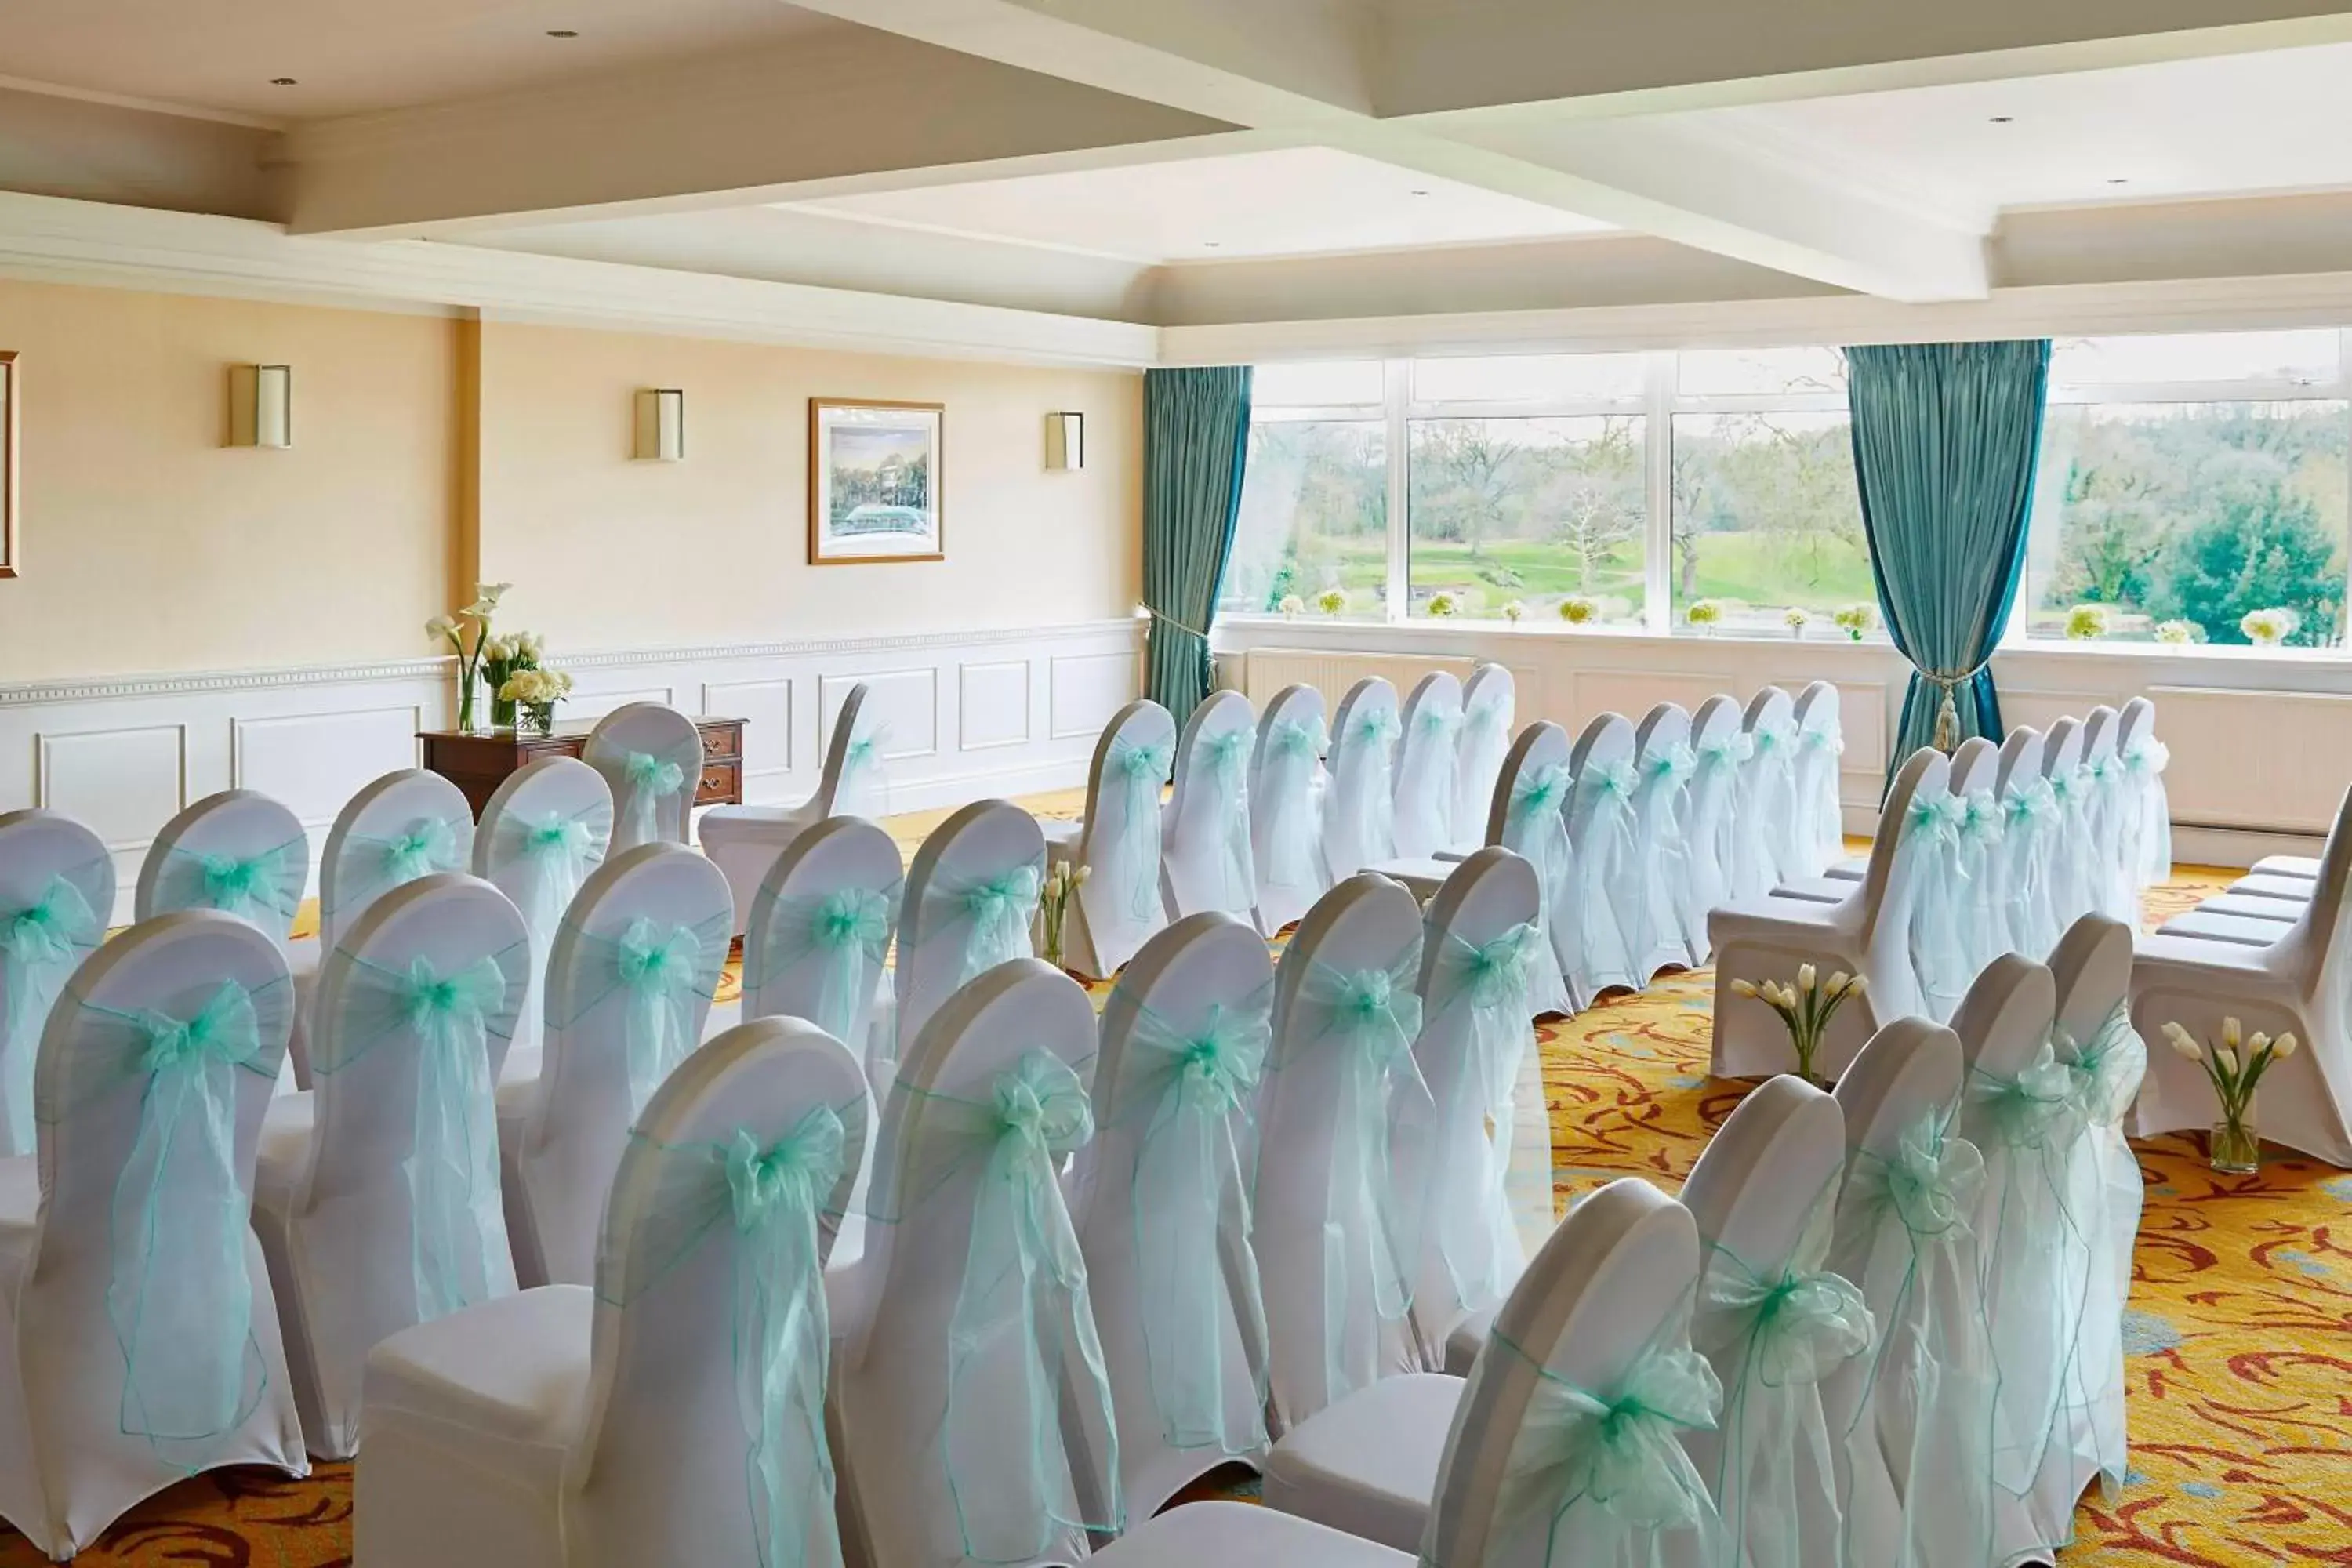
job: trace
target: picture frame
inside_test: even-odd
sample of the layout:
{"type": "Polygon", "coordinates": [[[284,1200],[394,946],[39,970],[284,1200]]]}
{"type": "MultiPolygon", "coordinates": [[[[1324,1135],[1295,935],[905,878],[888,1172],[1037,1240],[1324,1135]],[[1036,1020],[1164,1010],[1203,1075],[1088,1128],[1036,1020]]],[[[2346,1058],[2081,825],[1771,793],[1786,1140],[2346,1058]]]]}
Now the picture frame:
{"type": "Polygon", "coordinates": [[[16,351],[0,351],[0,579],[16,578],[21,574],[19,499],[18,407],[21,382],[16,351]]]}
{"type": "Polygon", "coordinates": [[[944,561],[943,501],[944,404],[812,397],[809,402],[808,560],[813,566],[944,561]]]}

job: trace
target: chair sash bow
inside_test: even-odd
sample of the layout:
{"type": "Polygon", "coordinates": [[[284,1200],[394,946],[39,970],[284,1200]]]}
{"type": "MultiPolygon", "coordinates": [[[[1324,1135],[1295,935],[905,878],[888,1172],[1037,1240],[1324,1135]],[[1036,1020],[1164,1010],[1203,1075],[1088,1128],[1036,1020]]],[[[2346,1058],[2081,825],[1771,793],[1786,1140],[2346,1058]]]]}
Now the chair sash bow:
{"type": "Polygon", "coordinates": [[[486,956],[445,976],[420,956],[397,981],[399,1002],[420,1048],[412,1149],[405,1167],[413,1207],[412,1270],[418,1321],[431,1321],[511,1287],[499,1176],[494,1101],[488,1046],[488,1019],[504,1007],[509,979],[498,961],[486,956]]]}
{"type": "Polygon", "coordinates": [[[63,874],[54,874],[34,904],[0,918],[0,987],[5,987],[6,1006],[0,1017],[0,1102],[5,1102],[9,1152],[25,1154],[35,1150],[34,1070],[41,1030],[64,984],[84,954],[95,947],[104,933],[100,920],[81,889],[63,874]]]}
{"type": "Polygon", "coordinates": [[[625,1044],[633,1119],[641,1112],[659,1085],[698,1043],[694,1011],[695,997],[704,989],[701,939],[691,927],[680,924],[662,925],[645,916],[632,921],[614,948],[614,968],[625,995],[625,1044]]]}
{"type": "Polygon", "coordinates": [[[1103,869],[1125,921],[1148,922],[1160,911],[1160,877],[1161,839],[1160,789],[1168,776],[1172,749],[1168,743],[1138,744],[1123,735],[1114,741],[1108,762],[1121,804],[1120,822],[1103,869]]]}
{"type": "Polygon", "coordinates": [[[638,844],[666,837],[660,820],[663,802],[679,794],[686,783],[685,771],[678,762],[653,753],[631,751],[622,758],[622,773],[628,794],[626,815],[631,839],[638,844]]]}

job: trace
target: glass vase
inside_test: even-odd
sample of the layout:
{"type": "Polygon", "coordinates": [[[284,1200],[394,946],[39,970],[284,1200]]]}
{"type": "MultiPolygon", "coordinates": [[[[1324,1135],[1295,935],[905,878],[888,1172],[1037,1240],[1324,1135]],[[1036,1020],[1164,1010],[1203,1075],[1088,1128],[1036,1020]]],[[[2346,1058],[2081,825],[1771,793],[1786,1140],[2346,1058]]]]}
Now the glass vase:
{"type": "Polygon", "coordinates": [[[473,670],[461,668],[458,673],[458,700],[457,728],[459,731],[470,733],[476,731],[477,680],[473,670]]]}
{"type": "Polygon", "coordinates": [[[2260,1137],[2252,1104],[2237,1116],[2225,1115],[2212,1125],[2209,1136],[2209,1162],[2214,1172],[2233,1174],[2251,1174],[2258,1171],[2260,1163],[2260,1137]]]}
{"type": "Polygon", "coordinates": [[[555,704],[551,702],[520,704],[515,725],[519,732],[543,736],[551,733],[555,719],[555,704]]]}

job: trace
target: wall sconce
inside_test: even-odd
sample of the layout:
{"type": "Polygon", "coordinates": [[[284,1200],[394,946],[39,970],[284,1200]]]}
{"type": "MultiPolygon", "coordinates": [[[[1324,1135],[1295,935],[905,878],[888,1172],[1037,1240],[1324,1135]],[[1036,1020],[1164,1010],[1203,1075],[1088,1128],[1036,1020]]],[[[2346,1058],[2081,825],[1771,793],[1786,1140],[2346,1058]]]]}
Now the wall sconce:
{"type": "Polygon", "coordinates": [[[640,389],[635,395],[635,456],[638,460],[681,461],[684,456],[684,396],[682,389],[640,389]]]}
{"type": "Polygon", "coordinates": [[[274,448],[290,448],[290,366],[281,365],[235,365],[230,368],[230,446],[274,448]]]}
{"type": "Polygon", "coordinates": [[[1084,468],[1084,415],[1078,412],[1054,412],[1046,415],[1046,446],[1045,467],[1048,470],[1078,470],[1084,468]]]}

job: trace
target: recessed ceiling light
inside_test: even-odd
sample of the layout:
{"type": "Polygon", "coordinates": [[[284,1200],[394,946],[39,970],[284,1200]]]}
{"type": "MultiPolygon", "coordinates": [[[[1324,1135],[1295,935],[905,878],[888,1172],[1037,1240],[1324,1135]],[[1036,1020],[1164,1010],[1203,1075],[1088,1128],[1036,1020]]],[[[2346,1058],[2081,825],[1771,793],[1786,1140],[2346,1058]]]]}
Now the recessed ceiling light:
{"type": "Polygon", "coordinates": [[[545,35],[551,38],[564,39],[577,38],[580,35],[577,30],[570,29],[548,29],[545,35]]]}
{"type": "Polygon", "coordinates": [[[298,85],[297,79],[287,77],[271,79],[271,85],[285,87],[298,85]]]}
{"type": "Polygon", "coordinates": [[[2005,114],[1990,117],[1990,123],[1998,124],[2008,124],[2013,122],[2014,116],[2005,114]]]}
{"type": "Polygon", "coordinates": [[[1427,189],[1413,189],[1408,192],[1411,196],[1417,197],[1428,197],[1432,193],[1427,189]]]}
{"type": "Polygon", "coordinates": [[[1203,248],[1217,248],[1221,247],[1222,242],[1214,241],[1202,241],[1203,248]]]}
{"type": "Polygon", "coordinates": [[[2129,183],[2127,177],[2109,177],[2105,183],[2111,185],[2122,185],[2129,183]]]}

